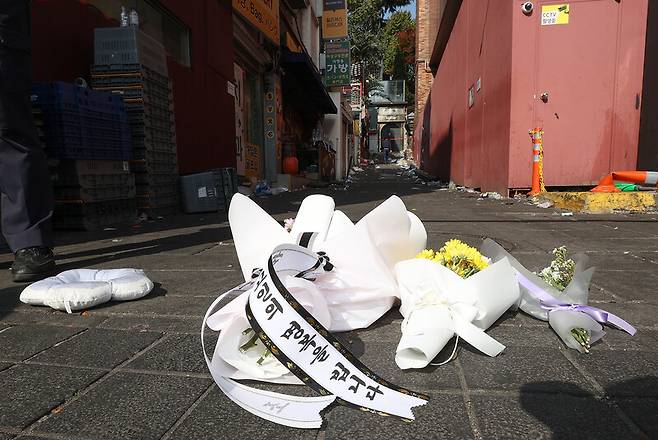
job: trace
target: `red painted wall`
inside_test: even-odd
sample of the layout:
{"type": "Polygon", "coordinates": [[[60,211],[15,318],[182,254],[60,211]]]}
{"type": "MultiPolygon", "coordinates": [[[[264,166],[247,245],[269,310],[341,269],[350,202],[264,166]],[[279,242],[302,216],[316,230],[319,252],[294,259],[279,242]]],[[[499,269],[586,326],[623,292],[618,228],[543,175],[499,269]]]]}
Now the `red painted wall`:
{"type": "MultiPolygon", "coordinates": [[[[443,179],[488,191],[506,192],[508,188],[530,188],[532,155],[528,130],[544,120],[551,129],[545,136],[547,158],[545,165],[547,185],[583,185],[597,180],[599,175],[612,169],[634,169],[637,156],[639,116],[635,95],[642,96],[642,76],[647,0],[620,3],[603,0],[573,0],[569,2],[573,11],[569,27],[540,28],[541,4],[556,4],[547,0],[536,1],[534,14],[527,18],[520,10],[520,2],[483,2],[476,0],[463,0],[461,7],[436,73],[431,92],[431,134],[429,159],[423,165],[425,169],[443,179]],[[583,51],[591,50],[596,58],[584,65],[576,51],[569,52],[571,45],[564,37],[576,29],[580,38],[592,42],[590,46],[581,44],[583,51]],[[547,107],[538,101],[541,73],[548,77],[556,87],[547,107]],[[583,21],[598,23],[597,18],[611,22],[612,30],[600,25],[601,38],[583,21]],[[540,47],[554,55],[556,62],[541,69],[540,47]],[[481,77],[481,90],[475,93],[474,105],[469,109],[468,90],[477,83],[481,77]],[[569,88],[577,79],[584,85],[576,89],[569,88]],[[605,40],[613,30],[615,36],[611,45],[605,40]],[[588,85],[598,81],[599,89],[588,90],[588,85]],[[600,121],[600,125],[587,125],[589,120],[600,121]],[[583,110],[573,111],[580,104],[583,110]],[[603,80],[604,67],[607,75],[603,80]]],[[[421,137],[417,131],[414,138],[417,143],[421,137]]],[[[415,145],[416,156],[421,148],[415,145]]]]}
{"type": "MultiPolygon", "coordinates": [[[[230,0],[206,0],[200,1],[162,0],[161,4],[176,16],[191,29],[191,67],[182,66],[172,58],[168,59],[169,74],[173,84],[174,102],[180,174],[187,174],[219,167],[235,166],[234,142],[235,130],[233,97],[227,93],[227,81],[233,81],[233,49],[232,8],[230,0]]],[[[97,27],[117,26],[116,20],[106,17],[94,7],[83,1],[73,0],[34,0],[33,5],[33,60],[35,81],[71,81],[78,76],[89,78],[89,67],[93,62],[93,29],[97,27]]]]}
{"type": "MultiPolygon", "coordinates": [[[[641,98],[647,16],[647,0],[612,2],[605,0],[571,0],[570,23],[564,27],[552,26],[543,29],[537,24],[538,16],[526,17],[518,10],[513,11],[514,20],[511,135],[509,157],[510,171],[508,184],[510,188],[530,188],[532,155],[528,130],[537,125],[544,126],[545,180],[548,186],[595,184],[605,174],[614,170],[634,170],[637,162],[640,110],[636,105],[636,94],[641,98]],[[578,29],[578,34],[570,39],[556,33],[547,42],[553,64],[541,63],[542,47],[539,32],[550,31],[569,32],[567,26],[578,29]],[[537,98],[546,88],[546,74],[542,79],[543,69],[549,69],[552,76],[548,82],[558,90],[549,90],[549,104],[544,104],[537,98]],[[562,52],[564,47],[571,47],[572,54],[562,52]],[[586,21],[591,25],[582,26],[581,20],[586,21]],[[597,29],[595,23],[605,25],[597,29]]],[[[550,0],[535,1],[535,12],[541,12],[541,4],[556,4],[550,0]]]]}
{"type": "Polygon", "coordinates": [[[509,146],[512,30],[511,13],[513,2],[498,2],[486,9],[480,1],[464,0],[434,80],[431,95],[432,102],[430,151],[427,170],[443,179],[450,179],[458,183],[490,190],[502,191],[507,188],[507,151],[509,146]],[[475,101],[472,107],[468,107],[468,89],[475,86],[479,77],[481,81],[481,90],[475,93],[475,101]]]}

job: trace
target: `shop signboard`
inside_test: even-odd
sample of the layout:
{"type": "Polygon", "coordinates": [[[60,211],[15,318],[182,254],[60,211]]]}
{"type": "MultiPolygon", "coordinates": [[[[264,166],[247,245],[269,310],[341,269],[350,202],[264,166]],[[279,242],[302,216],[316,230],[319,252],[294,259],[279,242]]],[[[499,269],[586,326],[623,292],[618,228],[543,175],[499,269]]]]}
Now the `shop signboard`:
{"type": "Polygon", "coordinates": [[[356,82],[351,84],[350,104],[353,111],[360,111],[362,104],[362,96],[361,89],[362,91],[361,83],[356,82]]]}
{"type": "Polygon", "coordinates": [[[276,100],[276,84],[279,80],[277,74],[270,73],[265,76],[264,87],[264,128],[265,132],[264,145],[265,177],[270,180],[275,180],[278,173],[277,166],[280,162],[278,158],[277,145],[277,141],[276,100]]]}
{"type": "Polygon", "coordinates": [[[327,40],[341,38],[346,38],[348,35],[348,25],[346,0],[324,0],[323,5],[322,27],[323,39],[327,40]]]}
{"type": "Polygon", "coordinates": [[[234,71],[235,91],[234,96],[235,124],[235,143],[236,165],[237,173],[240,175],[245,175],[245,162],[244,139],[245,141],[244,124],[245,119],[244,116],[244,72],[240,66],[234,63],[234,71]]]}
{"type": "Polygon", "coordinates": [[[324,75],[324,82],[327,87],[342,86],[350,86],[350,47],[349,40],[345,39],[326,43],[325,47],[326,53],[326,67],[324,75]]]}
{"type": "Polygon", "coordinates": [[[249,177],[258,178],[262,178],[261,169],[261,147],[255,144],[247,142],[245,145],[245,176],[249,177]]]}
{"type": "Polygon", "coordinates": [[[278,47],[280,39],[279,32],[280,27],[279,20],[279,0],[232,0],[233,8],[236,11],[246,20],[254,26],[278,47]]]}

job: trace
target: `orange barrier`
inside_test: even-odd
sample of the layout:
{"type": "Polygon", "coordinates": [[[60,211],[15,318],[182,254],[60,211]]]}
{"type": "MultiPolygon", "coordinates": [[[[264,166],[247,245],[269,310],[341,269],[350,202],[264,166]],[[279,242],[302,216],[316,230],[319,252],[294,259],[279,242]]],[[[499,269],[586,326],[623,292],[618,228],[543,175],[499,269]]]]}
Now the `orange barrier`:
{"type": "Polygon", "coordinates": [[[536,128],[530,131],[529,131],[533,144],[533,159],[532,182],[532,187],[528,195],[533,196],[546,191],[544,184],[543,173],[543,132],[542,128],[536,128]]]}
{"type": "Polygon", "coordinates": [[[641,185],[652,186],[658,185],[658,172],[652,171],[619,171],[617,172],[613,172],[603,177],[597,186],[590,191],[595,192],[620,192],[620,189],[617,188],[614,183],[616,181],[627,182],[641,185]]]}

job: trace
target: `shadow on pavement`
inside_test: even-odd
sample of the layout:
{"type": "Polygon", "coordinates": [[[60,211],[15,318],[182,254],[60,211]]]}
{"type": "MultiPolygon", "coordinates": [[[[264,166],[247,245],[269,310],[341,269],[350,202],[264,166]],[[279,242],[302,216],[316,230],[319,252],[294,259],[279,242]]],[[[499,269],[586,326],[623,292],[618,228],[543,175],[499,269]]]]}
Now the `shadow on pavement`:
{"type": "Polygon", "coordinates": [[[639,435],[638,438],[658,438],[658,414],[656,410],[656,398],[638,397],[638,394],[650,393],[658,391],[658,376],[643,376],[616,383],[606,388],[604,398],[598,398],[589,391],[574,384],[555,381],[537,382],[525,384],[520,390],[520,402],[523,410],[548,427],[551,431],[553,439],[586,438],[616,438],[612,431],[619,428],[620,418],[613,416],[616,412],[614,406],[619,407],[624,413],[646,436],[639,435]],[[537,392],[538,389],[553,389],[566,390],[559,394],[537,392]]]}
{"type": "Polygon", "coordinates": [[[89,268],[99,264],[129,258],[159,254],[196,246],[215,243],[231,239],[229,226],[204,228],[199,231],[190,234],[170,236],[134,243],[128,243],[97,249],[59,254],[55,255],[58,260],[83,258],[83,259],[65,263],[58,263],[57,272],[78,268],[89,268]]]}
{"type": "Polygon", "coordinates": [[[27,284],[18,284],[8,287],[0,288],[0,319],[11,312],[15,307],[17,305],[20,303],[19,298],[20,293],[27,284]]]}

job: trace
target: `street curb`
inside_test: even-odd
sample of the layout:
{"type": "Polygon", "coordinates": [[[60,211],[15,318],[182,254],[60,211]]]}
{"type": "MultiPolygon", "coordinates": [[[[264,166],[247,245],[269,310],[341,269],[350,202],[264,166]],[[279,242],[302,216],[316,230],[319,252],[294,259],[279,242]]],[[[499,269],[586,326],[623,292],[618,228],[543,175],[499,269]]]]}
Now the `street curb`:
{"type": "Polygon", "coordinates": [[[579,192],[550,192],[541,194],[538,196],[551,200],[556,208],[568,210],[576,212],[595,213],[609,213],[616,211],[645,212],[655,210],[658,204],[658,196],[656,192],[631,192],[609,193],[579,192]]]}

